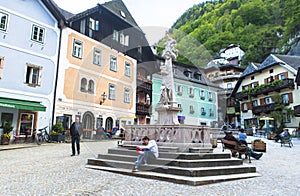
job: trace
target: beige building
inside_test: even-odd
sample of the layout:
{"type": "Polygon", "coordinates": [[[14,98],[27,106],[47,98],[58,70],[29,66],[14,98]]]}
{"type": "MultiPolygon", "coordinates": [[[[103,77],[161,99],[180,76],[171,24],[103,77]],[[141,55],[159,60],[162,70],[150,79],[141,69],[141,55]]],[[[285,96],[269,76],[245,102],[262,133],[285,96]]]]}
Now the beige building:
{"type": "Polygon", "coordinates": [[[285,126],[291,129],[298,128],[299,118],[288,112],[288,109],[292,109],[300,103],[300,96],[299,98],[300,91],[295,83],[298,68],[300,65],[300,56],[278,55],[274,55],[272,54],[266,58],[262,64],[252,64],[248,66],[241,76],[236,86],[233,91],[232,95],[240,101],[241,113],[241,124],[243,128],[249,128],[255,125],[260,129],[266,128],[266,123],[270,126],[270,130],[274,130],[274,126],[279,126],[279,123],[274,119],[269,122],[262,122],[263,117],[271,117],[273,111],[278,111],[282,112],[283,122],[285,126]],[[284,108],[278,108],[279,103],[285,106],[284,108]]]}
{"type": "Polygon", "coordinates": [[[111,130],[117,126],[123,127],[127,124],[133,124],[135,116],[136,92],[136,60],[117,51],[103,44],[73,30],[69,28],[64,28],[62,34],[62,41],[56,96],[55,115],[57,121],[59,119],[63,121],[66,128],[70,128],[71,122],[79,115],[84,128],[84,133],[83,137],[90,138],[94,137],[97,132],[102,126],[106,130],[111,130]]]}

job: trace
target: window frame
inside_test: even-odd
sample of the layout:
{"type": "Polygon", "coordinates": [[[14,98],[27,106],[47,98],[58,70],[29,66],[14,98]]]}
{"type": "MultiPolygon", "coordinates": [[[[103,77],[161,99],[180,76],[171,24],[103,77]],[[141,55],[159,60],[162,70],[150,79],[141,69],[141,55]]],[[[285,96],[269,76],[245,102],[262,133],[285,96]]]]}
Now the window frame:
{"type": "Polygon", "coordinates": [[[83,42],[79,40],[74,38],[73,40],[72,55],[73,57],[77,58],[82,59],[83,53],[83,42]]]}
{"type": "Polygon", "coordinates": [[[125,61],[124,64],[125,66],[124,75],[128,77],[131,77],[131,63],[127,61],[125,61]]]}
{"type": "Polygon", "coordinates": [[[110,55],[110,70],[116,72],[117,72],[117,57],[113,55],[110,55]]]}
{"type": "Polygon", "coordinates": [[[116,85],[114,84],[109,83],[109,88],[108,93],[109,91],[108,98],[110,100],[116,100],[116,85]]]}
{"type": "Polygon", "coordinates": [[[130,104],[130,89],[128,88],[124,88],[124,103],[126,103],[130,104]]]}
{"type": "Polygon", "coordinates": [[[45,28],[40,26],[36,24],[32,24],[31,36],[31,40],[38,43],[42,44],[46,43],[45,42],[46,31],[45,28]],[[35,31],[36,33],[35,29],[36,29],[38,30],[36,34],[35,31]],[[41,34],[41,30],[43,30],[42,35],[41,34]],[[35,37],[36,35],[36,39],[35,37]]]}
{"type": "Polygon", "coordinates": [[[85,92],[83,93],[87,92],[88,80],[84,77],[83,76],[80,80],[80,92],[85,92]],[[85,81],[85,84],[82,82],[85,81]]]}
{"type": "Polygon", "coordinates": [[[9,15],[7,13],[1,12],[0,13],[0,31],[6,32],[7,30],[9,15]],[[4,23],[2,24],[2,19],[3,16],[6,16],[5,19],[4,23]],[[2,29],[1,27],[3,25],[2,29]]]}
{"type": "Polygon", "coordinates": [[[98,65],[101,66],[102,64],[102,50],[98,48],[94,47],[93,52],[93,63],[94,65],[98,65]]]}
{"type": "Polygon", "coordinates": [[[95,86],[95,82],[93,80],[89,80],[87,85],[88,89],[87,92],[91,94],[94,94],[95,90],[94,92],[95,86]]]}
{"type": "Polygon", "coordinates": [[[24,77],[25,81],[23,82],[29,86],[34,86],[32,87],[41,86],[41,85],[42,68],[44,67],[35,65],[34,64],[26,63],[26,67],[25,78],[24,77]],[[33,70],[34,72],[34,70],[38,70],[37,75],[34,76],[33,70]],[[36,82],[33,82],[34,78],[36,78],[35,81],[36,82]],[[28,73],[29,70],[32,73],[28,73]]]}

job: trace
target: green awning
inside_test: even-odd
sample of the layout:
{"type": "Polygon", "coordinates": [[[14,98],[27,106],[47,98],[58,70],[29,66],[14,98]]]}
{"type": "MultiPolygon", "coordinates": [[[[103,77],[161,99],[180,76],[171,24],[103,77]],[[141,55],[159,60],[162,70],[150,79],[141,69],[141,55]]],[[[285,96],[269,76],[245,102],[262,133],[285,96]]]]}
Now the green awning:
{"type": "Polygon", "coordinates": [[[42,111],[46,111],[46,107],[39,102],[33,101],[24,100],[14,99],[4,98],[0,97],[0,107],[5,107],[18,109],[25,110],[42,111]]]}

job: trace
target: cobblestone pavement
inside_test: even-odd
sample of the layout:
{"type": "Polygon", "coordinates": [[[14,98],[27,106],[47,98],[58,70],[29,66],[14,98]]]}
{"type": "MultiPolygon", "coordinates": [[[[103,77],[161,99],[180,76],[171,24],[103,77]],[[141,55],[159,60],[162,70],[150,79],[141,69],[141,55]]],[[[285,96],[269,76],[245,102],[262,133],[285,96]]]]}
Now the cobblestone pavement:
{"type": "MultiPolygon", "coordinates": [[[[86,169],[85,166],[88,158],[94,157],[99,153],[103,153],[107,152],[107,148],[118,145],[116,141],[85,142],[81,143],[81,152],[80,156],[70,157],[71,151],[70,144],[65,143],[55,144],[44,144],[39,147],[0,151],[0,195],[102,195],[106,196],[121,195],[129,196],[138,195],[158,196],[183,195],[215,195],[219,196],[246,195],[272,195],[276,196],[287,195],[295,196],[300,194],[300,139],[293,140],[294,147],[280,147],[280,143],[264,139],[267,143],[267,151],[260,160],[253,160],[251,164],[257,167],[257,171],[262,177],[225,182],[201,186],[193,186],[176,184],[162,181],[140,178],[112,173],[96,170],[86,169]]],[[[219,143],[215,152],[221,152],[221,146],[219,143]]],[[[245,159],[244,164],[249,164],[245,159]]]]}

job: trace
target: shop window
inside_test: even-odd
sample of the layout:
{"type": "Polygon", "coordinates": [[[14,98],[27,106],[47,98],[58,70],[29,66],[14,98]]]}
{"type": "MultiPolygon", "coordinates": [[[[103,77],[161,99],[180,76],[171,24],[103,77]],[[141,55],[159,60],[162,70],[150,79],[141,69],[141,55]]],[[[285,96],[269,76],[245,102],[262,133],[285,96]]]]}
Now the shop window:
{"type": "Polygon", "coordinates": [[[12,125],[13,119],[13,114],[11,113],[1,113],[1,128],[2,128],[7,124],[12,125]]]}
{"type": "Polygon", "coordinates": [[[32,135],[32,133],[34,128],[34,124],[35,116],[33,113],[20,113],[20,135],[32,135]]]}

